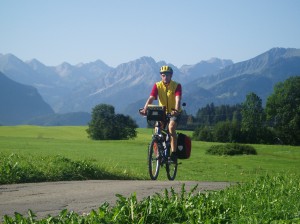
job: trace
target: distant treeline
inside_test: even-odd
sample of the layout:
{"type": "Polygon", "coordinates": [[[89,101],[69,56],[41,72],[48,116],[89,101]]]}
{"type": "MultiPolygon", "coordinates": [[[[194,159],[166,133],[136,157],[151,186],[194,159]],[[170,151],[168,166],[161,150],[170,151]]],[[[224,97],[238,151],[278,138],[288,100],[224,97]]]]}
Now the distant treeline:
{"type": "Polygon", "coordinates": [[[276,144],[281,144],[300,145],[300,76],[296,76],[288,79],[284,82],[277,84],[274,89],[274,93],[267,98],[266,108],[262,107],[262,99],[253,92],[247,95],[244,103],[233,105],[224,105],[216,106],[212,103],[198,110],[195,116],[184,114],[181,124],[179,128],[184,129],[194,130],[193,139],[198,140],[216,142],[230,142],[253,143],[276,144]]]}

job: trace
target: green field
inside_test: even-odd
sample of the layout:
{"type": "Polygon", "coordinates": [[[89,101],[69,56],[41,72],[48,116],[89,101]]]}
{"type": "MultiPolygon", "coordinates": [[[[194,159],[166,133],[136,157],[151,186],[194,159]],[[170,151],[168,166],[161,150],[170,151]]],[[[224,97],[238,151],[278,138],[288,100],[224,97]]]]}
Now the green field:
{"type": "MultiPolygon", "coordinates": [[[[158,194],[139,201],[134,193],[128,198],[119,195],[115,206],[111,206],[107,203],[101,204],[99,208],[85,215],[75,213],[71,211],[63,210],[56,216],[50,216],[37,220],[33,211],[28,211],[27,217],[17,213],[12,217],[4,216],[2,222],[6,224],[19,223],[178,223],[300,223],[300,178],[299,174],[300,162],[300,147],[263,145],[254,145],[258,155],[228,156],[213,156],[205,153],[210,146],[218,143],[197,142],[193,140],[191,158],[183,161],[179,168],[176,180],[223,181],[241,182],[221,191],[203,192],[196,191],[186,192],[183,185],[181,192],[174,192],[174,189],[165,189],[165,194],[158,194]]],[[[93,141],[87,138],[86,127],[56,127],[14,126],[8,127],[0,126],[0,183],[11,183],[79,179],[119,179],[149,179],[147,171],[147,145],[151,138],[151,129],[138,129],[138,136],[135,140],[119,141],[93,141]],[[45,179],[48,175],[52,178],[45,179]]],[[[166,172],[162,169],[158,180],[166,180],[166,172]]],[[[185,134],[192,135],[192,131],[185,134]]]]}
{"type": "MultiPolygon", "coordinates": [[[[151,139],[152,129],[138,129],[138,134],[137,138],[133,140],[111,141],[94,141],[87,138],[86,127],[81,126],[59,127],[23,126],[0,126],[0,152],[3,155],[17,154],[23,158],[29,158],[33,161],[37,161],[42,162],[41,158],[56,156],[58,155],[69,159],[73,161],[87,161],[103,168],[107,171],[126,175],[133,179],[149,179],[147,171],[147,146],[151,139]]],[[[300,169],[300,147],[276,145],[252,145],[257,151],[258,155],[228,156],[212,156],[205,153],[207,148],[218,143],[213,143],[193,141],[191,158],[187,160],[181,160],[178,170],[176,180],[222,181],[231,181],[244,182],[262,175],[268,174],[272,175],[275,174],[298,173],[300,169]]],[[[165,170],[161,170],[158,180],[167,180],[165,170]]],[[[187,135],[192,135],[192,132],[184,131],[187,135]]]]}

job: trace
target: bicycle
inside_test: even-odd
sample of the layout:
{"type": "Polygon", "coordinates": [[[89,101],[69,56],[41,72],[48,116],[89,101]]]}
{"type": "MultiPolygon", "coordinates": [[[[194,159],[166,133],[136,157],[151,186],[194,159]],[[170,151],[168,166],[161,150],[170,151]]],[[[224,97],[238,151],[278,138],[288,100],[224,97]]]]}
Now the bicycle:
{"type": "Polygon", "coordinates": [[[153,126],[154,122],[155,124],[154,132],[152,135],[152,139],[148,147],[148,169],[151,180],[157,180],[159,173],[161,167],[165,166],[168,179],[173,181],[176,177],[178,164],[177,161],[172,161],[170,157],[170,135],[168,127],[170,120],[171,114],[165,114],[165,107],[159,106],[149,105],[147,112],[147,123],[153,126]]]}

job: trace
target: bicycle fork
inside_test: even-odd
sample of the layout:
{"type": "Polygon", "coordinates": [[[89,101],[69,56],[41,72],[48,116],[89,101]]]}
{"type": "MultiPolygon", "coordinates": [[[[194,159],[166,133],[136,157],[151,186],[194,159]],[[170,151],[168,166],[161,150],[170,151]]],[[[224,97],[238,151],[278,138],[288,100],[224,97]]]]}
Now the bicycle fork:
{"type": "Polygon", "coordinates": [[[153,137],[156,141],[158,144],[158,148],[160,163],[162,165],[167,162],[170,155],[170,144],[168,144],[168,142],[164,140],[163,136],[160,134],[154,136],[153,137]]]}

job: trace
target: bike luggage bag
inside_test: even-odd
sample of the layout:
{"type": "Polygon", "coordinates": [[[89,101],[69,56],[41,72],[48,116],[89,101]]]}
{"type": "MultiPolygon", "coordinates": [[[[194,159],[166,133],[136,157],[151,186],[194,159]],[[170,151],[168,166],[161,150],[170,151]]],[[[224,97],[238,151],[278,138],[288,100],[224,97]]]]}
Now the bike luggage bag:
{"type": "Polygon", "coordinates": [[[177,143],[177,152],[176,150],[177,158],[180,159],[188,159],[190,157],[191,153],[191,139],[187,136],[184,134],[180,133],[178,134],[177,143]]]}
{"type": "Polygon", "coordinates": [[[165,107],[156,105],[148,105],[147,112],[147,120],[150,121],[164,121],[165,119],[165,107]]]}

